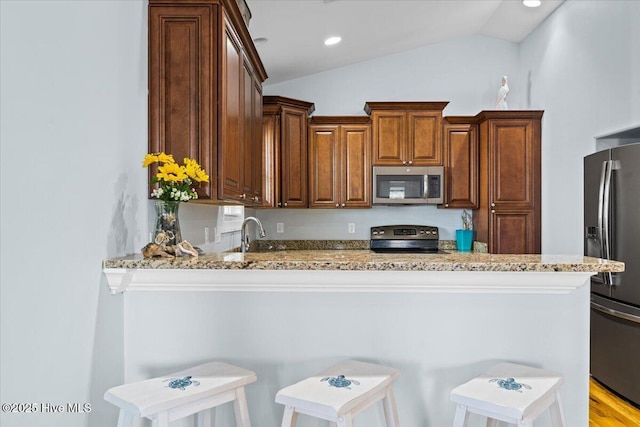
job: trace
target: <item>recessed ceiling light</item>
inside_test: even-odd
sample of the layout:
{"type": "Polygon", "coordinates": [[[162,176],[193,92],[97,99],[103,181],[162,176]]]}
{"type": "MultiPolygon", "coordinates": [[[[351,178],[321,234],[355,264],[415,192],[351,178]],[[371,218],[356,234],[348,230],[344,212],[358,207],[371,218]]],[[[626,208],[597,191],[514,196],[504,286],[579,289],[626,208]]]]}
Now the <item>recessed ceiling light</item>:
{"type": "Polygon", "coordinates": [[[268,40],[266,37],[259,37],[252,40],[254,41],[255,46],[258,46],[266,44],[268,40]]]}
{"type": "Polygon", "coordinates": [[[334,45],[340,42],[341,41],[341,37],[337,36],[333,36],[326,39],[324,42],[325,45],[328,46],[334,45]]]}
{"type": "Polygon", "coordinates": [[[538,7],[541,5],[541,1],[539,0],[523,0],[523,5],[533,8],[534,7],[538,7]]]}

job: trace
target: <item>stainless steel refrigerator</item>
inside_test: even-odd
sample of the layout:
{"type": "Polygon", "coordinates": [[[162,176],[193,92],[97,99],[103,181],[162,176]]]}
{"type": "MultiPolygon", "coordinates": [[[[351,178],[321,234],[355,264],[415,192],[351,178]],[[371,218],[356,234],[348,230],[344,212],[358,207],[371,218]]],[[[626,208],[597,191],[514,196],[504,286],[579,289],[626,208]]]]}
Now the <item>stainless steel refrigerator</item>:
{"type": "Polygon", "coordinates": [[[584,158],[584,197],[585,255],[625,262],[625,271],[621,273],[606,273],[593,276],[591,282],[591,317],[590,370],[594,378],[636,405],[640,405],[640,142],[597,152],[584,158]]]}

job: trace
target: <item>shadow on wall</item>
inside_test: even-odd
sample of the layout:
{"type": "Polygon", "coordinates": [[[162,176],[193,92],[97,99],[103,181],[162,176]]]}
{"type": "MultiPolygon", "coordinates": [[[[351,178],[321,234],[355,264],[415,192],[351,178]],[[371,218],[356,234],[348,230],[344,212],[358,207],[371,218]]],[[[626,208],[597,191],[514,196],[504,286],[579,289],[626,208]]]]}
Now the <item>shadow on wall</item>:
{"type": "Polygon", "coordinates": [[[110,258],[139,252],[139,248],[133,248],[133,242],[140,233],[140,228],[136,221],[136,217],[139,207],[139,199],[127,193],[128,176],[123,172],[119,177],[114,187],[115,200],[117,200],[112,217],[107,245],[107,252],[106,256],[110,258]]]}
{"type": "MultiPolygon", "coordinates": [[[[93,354],[91,364],[91,374],[87,400],[93,408],[86,419],[86,427],[110,427],[117,424],[118,410],[104,400],[104,394],[106,390],[114,386],[124,383],[124,300],[122,295],[111,295],[105,278],[100,270],[99,288],[94,330],[93,354]]],[[[107,242],[106,257],[110,258],[138,252],[139,248],[134,248],[134,242],[140,240],[140,227],[136,219],[139,209],[139,198],[131,194],[128,190],[128,177],[126,173],[122,173],[118,178],[114,186],[114,197],[115,203],[112,214],[107,242]]]]}

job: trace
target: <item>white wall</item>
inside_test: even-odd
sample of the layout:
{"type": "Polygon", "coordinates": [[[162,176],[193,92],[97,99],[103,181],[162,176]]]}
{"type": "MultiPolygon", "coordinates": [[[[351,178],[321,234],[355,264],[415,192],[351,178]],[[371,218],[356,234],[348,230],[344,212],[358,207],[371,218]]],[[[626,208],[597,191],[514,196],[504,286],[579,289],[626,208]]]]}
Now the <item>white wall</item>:
{"type": "Polygon", "coordinates": [[[520,60],[522,76],[518,89],[525,94],[525,108],[545,110],[542,129],[542,248],[544,253],[583,253],[583,157],[595,151],[595,137],[640,125],[640,1],[567,1],[521,44],[520,60]]]}
{"type": "MultiPolygon", "coordinates": [[[[443,115],[474,115],[485,109],[495,109],[495,97],[503,75],[509,76],[511,84],[518,85],[518,44],[481,36],[474,36],[428,46],[272,85],[267,81],[263,92],[268,95],[279,95],[314,102],[316,109],[313,115],[365,115],[364,104],[368,101],[449,101],[443,115]]],[[[433,206],[409,207],[375,207],[369,210],[347,209],[325,210],[314,209],[296,210],[290,209],[258,210],[256,214],[264,222],[269,239],[369,239],[369,227],[378,225],[399,224],[419,224],[439,226],[442,239],[453,240],[456,228],[461,228],[461,210],[437,209],[433,206]],[[285,234],[274,234],[276,222],[285,222],[285,234]],[[355,222],[357,233],[346,234],[348,222],[355,222]]],[[[511,108],[520,107],[521,93],[513,90],[507,97],[511,108]]]]}
{"type": "Polygon", "coordinates": [[[97,2],[1,1],[1,11],[1,247],[1,394],[3,403],[92,403],[91,414],[2,414],[0,424],[9,427],[34,427],[115,426],[118,417],[102,398],[105,389],[124,380],[123,296],[110,296],[100,267],[102,259],[137,251],[145,237],[147,225],[146,175],[140,164],[146,150],[146,9],[143,2],[97,2]]]}

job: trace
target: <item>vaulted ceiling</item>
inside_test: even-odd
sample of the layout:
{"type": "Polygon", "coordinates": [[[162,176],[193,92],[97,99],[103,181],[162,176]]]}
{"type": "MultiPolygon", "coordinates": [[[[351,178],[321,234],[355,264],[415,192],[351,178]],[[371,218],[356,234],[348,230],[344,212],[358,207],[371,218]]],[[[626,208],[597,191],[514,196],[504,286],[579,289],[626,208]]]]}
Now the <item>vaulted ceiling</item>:
{"type": "Polygon", "coordinates": [[[257,43],[257,48],[269,75],[267,85],[431,44],[471,35],[483,35],[517,43],[521,41],[561,4],[563,0],[544,0],[539,8],[526,8],[520,0],[246,0],[252,14],[249,29],[254,39],[267,38],[266,43],[257,43]],[[323,43],[326,38],[335,35],[343,37],[341,43],[327,47],[323,43]]]}

